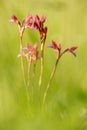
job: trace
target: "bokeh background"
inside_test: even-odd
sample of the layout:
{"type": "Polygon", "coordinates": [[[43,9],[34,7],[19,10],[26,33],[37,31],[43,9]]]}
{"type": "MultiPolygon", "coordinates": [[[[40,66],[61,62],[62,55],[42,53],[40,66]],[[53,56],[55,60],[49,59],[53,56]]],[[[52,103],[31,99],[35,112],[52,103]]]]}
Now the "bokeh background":
{"type": "MultiPolygon", "coordinates": [[[[87,130],[87,0],[36,0],[5,0],[0,0],[0,130],[59,130],[87,130]],[[26,93],[20,66],[20,59],[16,58],[19,53],[19,37],[17,25],[8,22],[13,14],[17,15],[17,16],[21,21],[28,13],[33,15],[37,14],[41,16],[45,14],[47,18],[46,23],[48,27],[48,32],[45,49],[45,54],[44,73],[42,86],[41,99],[42,102],[43,93],[46,87],[48,80],[56,59],[56,56],[53,50],[46,48],[47,44],[51,43],[51,40],[55,40],[56,42],[60,42],[62,45],[62,49],[75,45],[79,48],[76,50],[77,56],[75,59],[71,54],[67,53],[60,61],[54,78],[48,93],[45,106],[42,109],[38,104],[38,96],[37,92],[40,62],[38,61],[35,79],[33,82],[35,91],[34,94],[34,101],[28,104],[26,97],[26,93]]],[[[33,32],[29,30],[24,33],[23,46],[27,42],[34,44],[35,41],[39,42],[39,37],[37,32],[33,32]]],[[[26,60],[25,65],[26,67],[26,60]]],[[[27,71],[27,69],[24,70],[27,71]]]]}

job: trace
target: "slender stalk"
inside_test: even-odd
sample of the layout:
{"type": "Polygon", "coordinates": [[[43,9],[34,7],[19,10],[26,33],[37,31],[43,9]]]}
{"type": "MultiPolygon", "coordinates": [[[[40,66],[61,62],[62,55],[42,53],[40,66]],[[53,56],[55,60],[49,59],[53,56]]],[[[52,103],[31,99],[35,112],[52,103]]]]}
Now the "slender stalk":
{"type": "Polygon", "coordinates": [[[44,43],[41,43],[41,67],[39,80],[39,91],[40,91],[42,80],[43,73],[44,63],[44,43]]]}
{"type": "Polygon", "coordinates": [[[61,58],[59,57],[57,57],[57,59],[53,69],[48,82],[44,95],[43,100],[43,105],[45,102],[48,91],[50,87],[51,81],[52,81],[57,67],[59,59],[61,58]]]}
{"type": "Polygon", "coordinates": [[[31,62],[31,58],[29,58],[28,61],[28,82],[27,85],[29,89],[30,79],[30,70],[31,62]]]}
{"type": "Polygon", "coordinates": [[[35,74],[36,65],[36,61],[34,62],[33,63],[33,71],[32,80],[33,78],[32,87],[32,101],[33,103],[34,95],[34,86],[35,74]]]}
{"type": "Polygon", "coordinates": [[[20,47],[21,59],[21,68],[23,76],[23,78],[25,86],[27,97],[28,102],[29,100],[29,98],[27,86],[25,77],[24,68],[23,60],[22,51],[22,36],[20,36],[20,47]]]}

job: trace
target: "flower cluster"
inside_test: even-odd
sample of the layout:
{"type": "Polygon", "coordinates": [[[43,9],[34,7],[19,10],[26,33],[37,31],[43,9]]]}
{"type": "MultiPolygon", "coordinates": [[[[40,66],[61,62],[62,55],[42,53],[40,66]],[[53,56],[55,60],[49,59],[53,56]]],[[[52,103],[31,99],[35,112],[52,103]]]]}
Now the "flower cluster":
{"type": "Polygon", "coordinates": [[[32,17],[32,15],[29,15],[27,16],[25,22],[26,20],[26,28],[30,28],[34,30],[38,30],[40,34],[40,38],[41,42],[45,42],[46,37],[47,33],[47,27],[44,27],[44,24],[46,20],[46,17],[43,15],[41,18],[40,20],[40,18],[37,14],[35,17],[32,17]]]}
{"type": "Polygon", "coordinates": [[[15,15],[13,15],[9,21],[10,22],[17,23],[19,27],[19,31],[21,29],[22,34],[25,28],[31,28],[33,30],[38,30],[39,31],[41,43],[45,42],[43,43],[45,43],[47,32],[47,27],[45,26],[44,28],[44,24],[46,20],[46,18],[43,14],[41,18],[37,15],[34,17],[32,15],[28,15],[21,23],[15,15]]]}
{"type": "Polygon", "coordinates": [[[76,55],[75,51],[77,48],[77,46],[73,46],[69,48],[66,48],[62,53],[61,50],[61,44],[60,43],[56,43],[56,42],[52,40],[52,43],[48,45],[49,48],[53,48],[55,52],[57,52],[59,57],[61,57],[64,53],[69,52],[73,54],[75,57],[76,55]]]}
{"type": "Polygon", "coordinates": [[[44,16],[42,16],[41,20],[37,14],[34,19],[34,28],[38,30],[40,34],[41,44],[43,41],[44,43],[46,38],[47,32],[47,27],[44,27],[44,23],[46,19],[46,17],[44,16]]]}
{"type": "MultiPolygon", "coordinates": [[[[33,61],[37,61],[35,60],[39,59],[38,50],[38,44],[36,42],[33,47],[29,44],[27,42],[27,44],[22,50],[23,53],[21,54],[28,59],[30,58],[32,62],[33,61]]],[[[20,54],[19,56],[21,56],[20,54]]]]}
{"type": "MultiPolygon", "coordinates": [[[[21,57],[21,61],[22,71],[24,75],[24,70],[23,61],[22,57],[25,57],[27,59],[28,67],[28,76],[27,80],[28,78],[27,84],[29,88],[29,83],[30,79],[29,81],[30,67],[33,60],[35,64],[33,65],[36,65],[36,62],[39,58],[41,62],[41,67],[39,81],[39,91],[40,89],[40,88],[42,81],[43,73],[44,53],[44,47],[47,35],[48,27],[44,25],[46,20],[46,18],[43,14],[41,18],[37,15],[34,16],[34,17],[31,15],[27,15],[25,19],[20,22],[18,18],[14,15],[13,15],[9,21],[9,22],[16,23],[18,25],[20,37],[20,55],[19,53],[18,57],[21,57]],[[37,41],[33,46],[28,43],[27,43],[25,47],[22,47],[23,43],[22,42],[23,34],[25,30],[26,29],[28,28],[33,30],[37,30],[39,32],[40,44],[41,42],[40,47],[40,54],[38,51],[38,46],[37,41]]],[[[69,52],[75,56],[76,56],[75,50],[77,49],[77,46],[73,46],[65,49],[62,51],[61,45],[60,43],[56,43],[53,39],[51,43],[51,44],[48,45],[49,48],[53,48],[54,50],[57,54],[57,58],[55,63],[51,74],[46,88],[46,91],[44,92],[43,103],[45,102],[46,97],[48,90],[51,85],[51,82],[53,78],[56,71],[57,66],[61,57],[67,52],[69,52]]],[[[35,66],[34,67],[35,69],[35,66]]]]}

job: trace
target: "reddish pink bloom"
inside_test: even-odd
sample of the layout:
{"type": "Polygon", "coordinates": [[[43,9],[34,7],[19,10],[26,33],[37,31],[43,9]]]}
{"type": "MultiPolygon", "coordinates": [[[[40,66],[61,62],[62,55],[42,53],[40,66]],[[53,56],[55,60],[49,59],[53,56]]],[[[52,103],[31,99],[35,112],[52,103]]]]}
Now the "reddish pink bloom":
{"type": "Polygon", "coordinates": [[[79,47],[75,46],[72,46],[74,47],[69,48],[69,52],[71,52],[75,57],[76,55],[75,50],[79,47]]]}
{"type": "Polygon", "coordinates": [[[40,19],[38,15],[36,15],[34,19],[34,26],[37,30],[38,29],[41,33],[44,27],[44,22],[46,21],[46,17],[43,15],[41,19],[40,19]]]}
{"type": "Polygon", "coordinates": [[[18,25],[18,19],[14,14],[9,21],[10,22],[17,23],[18,25]]]}
{"type": "MultiPolygon", "coordinates": [[[[38,52],[38,44],[36,42],[33,47],[29,44],[25,45],[27,46],[23,48],[22,51],[22,55],[27,58],[30,57],[32,59],[30,60],[35,60],[39,59],[38,52]]],[[[18,57],[21,57],[21,54],[19,54],[18,57]]]]}
{"type": "Polygon", "coordinates": [[[37,14],[34,19],[34,28],[38,30],[40,34],[40,36],[41,42],[45,42],[46,37],[47,33],[47,27],[44,27],[44,22],[46,21],[46,17],[43,15],[41,18],[41,20],[37,14]]]}
{"type": "Polygon", "coordinates": [[[71,51],[75,51],[78,47],[76,46],[74,46],[68,49],[71,51]]]}
{"type": "Polygon", "coordinates": [[[37,49],[38,47],[37,43],[35,44],[34,45],[30,51],[29,53],[32,60],[36,60],[38,57],[38,53],[37,49]]]}
{"type": "Polygon", "coordinates": [[[76,46],[72,46],[72,47],[65,49],[63,53],[67,52],[71,52],[75,57],[76,55],[75,50],[79,47],[76,46]]]}
{"type": "Polygon", "coordinates": [[[60,51],[61,49],[61,44],[59,42],[58,44],[54,41],[52,39],[52,43],[47,46],[51,48],[52,48],[56,51],[60,51]]]}
{"type": "Polygon", "coordinates": [[[33,28],[33,23],[34,21],[32,15],[28,15],[25,20],[25,28],[33,28]]]}
{"type": "Polygon", "coordinates": [[[34,19],[34,28],[38,29],[40,33],[41,31],[42,33],[42,31],[44,27],[44,23],[46,19],[46,17],[44,16],[42,16],[41,20],[37,14],[34,19]]]}

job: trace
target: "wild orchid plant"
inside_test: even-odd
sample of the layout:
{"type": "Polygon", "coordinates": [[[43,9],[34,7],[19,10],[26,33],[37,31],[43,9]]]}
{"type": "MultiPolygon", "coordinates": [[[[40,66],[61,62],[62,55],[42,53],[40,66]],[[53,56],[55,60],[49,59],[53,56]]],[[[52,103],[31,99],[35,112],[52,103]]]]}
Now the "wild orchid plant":
{"type": "MultiPolygon", "coordinates": [[[[34,62],[34,71],[35,69],[36,63],[38,59],[41,61],[41,65],[39,81],[38,86],[40,92],[43,75],[44,65],[44,49],[45,43],[47,36],[47,26],[44,26],[45,20],[46,22],[46,17],[43,15],[41,18],[37,15],[36,14],[34,18],[32,15],[28,15],[21,23],[15,15],[13,15],[9,21],[9,22],[16,23],[18,25],[20,40],[20,54],[17,56],[21,58],[21,66],[23,75],[26,88],[27,94],[28,99],[29,99],[28,92],[30,81],[30,73],[31,63],[34,62]],[[32,30],[37,30],[39,32],[40,40],[40,54],[39,54],[38,49],[38,45],[36,42],[33,46],[28,43],[27,43],[25,47],[23,47],[23,43],[22,42],[23,36],[25,29],[27,29],[28,28],[32,30]],[[27,83],[25,79],[24,65],[23,61],[23,57],[25,57],[27,59],[28,69],[28,78],[27,83]]],[[[63,52],[61,49],[61,45],[59,42],[58,44],[54,41],[52,40],[51,44],[48,45],[49,48],[53,48],[54,50],[57,54],[57,56],[56,61],[51,74],[45,91],[44,93],[43,100],[43,104],[45,103],[46,97],[49,89],[51,85],[51,82],[53,78],[57,68],[57,66],[61,57],[67,52],[69,52],[73,54],[75,57],[76,55],[75,51],[77,48],[77,46],[73,46],[69,48],[66,48],[63,52]]]]}

